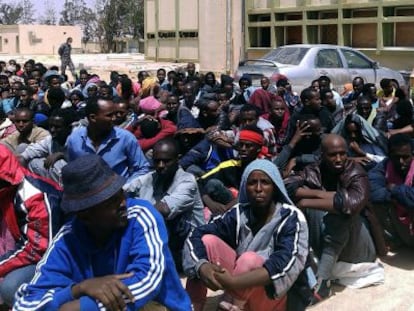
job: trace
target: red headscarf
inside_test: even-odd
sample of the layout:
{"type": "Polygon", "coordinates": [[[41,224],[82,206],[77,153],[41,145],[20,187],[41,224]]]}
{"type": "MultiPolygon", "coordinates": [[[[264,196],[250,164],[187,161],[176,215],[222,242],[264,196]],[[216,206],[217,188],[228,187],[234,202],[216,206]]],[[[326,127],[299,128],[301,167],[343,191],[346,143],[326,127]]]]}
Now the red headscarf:
{"type": "Polygon", "coordinates": [[[239,140],[242,140],[252,142],[261,146],[261,150],[258,156],[258,158],[268,158],[270,157],[268,149],[264,144],[264,138],[261,134],[251,130],[245,130],[241,129],[239,135],[239,140]]]}

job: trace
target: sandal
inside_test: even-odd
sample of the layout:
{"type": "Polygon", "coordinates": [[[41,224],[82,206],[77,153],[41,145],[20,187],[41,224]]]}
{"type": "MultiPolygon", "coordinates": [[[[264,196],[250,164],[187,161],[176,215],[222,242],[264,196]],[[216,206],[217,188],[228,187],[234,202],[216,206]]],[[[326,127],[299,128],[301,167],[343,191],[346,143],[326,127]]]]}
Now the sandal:
{"type": "Polygon", "coordinates": [[[311,299],[310,306],[316,305],[317,304],[328,298],[332,295],[331,288],[331,282],[328,280],[321,280],[314,289],[313,296],[311,299]]]}

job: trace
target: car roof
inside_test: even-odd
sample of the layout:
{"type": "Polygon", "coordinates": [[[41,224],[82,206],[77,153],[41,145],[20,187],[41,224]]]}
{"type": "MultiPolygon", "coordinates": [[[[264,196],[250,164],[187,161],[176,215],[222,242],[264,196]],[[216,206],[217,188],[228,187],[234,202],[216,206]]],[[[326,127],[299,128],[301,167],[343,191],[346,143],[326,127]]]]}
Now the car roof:
{"type": "Polygon", "coordinates": [[[303,47],[307,48],[318,47],[323,47],[340,48],[351,48],[347,46],[334,45],[328,44],[292,44],[290,45],[285,45],[277,47],[277,48],[292,47],[303,47]]]}

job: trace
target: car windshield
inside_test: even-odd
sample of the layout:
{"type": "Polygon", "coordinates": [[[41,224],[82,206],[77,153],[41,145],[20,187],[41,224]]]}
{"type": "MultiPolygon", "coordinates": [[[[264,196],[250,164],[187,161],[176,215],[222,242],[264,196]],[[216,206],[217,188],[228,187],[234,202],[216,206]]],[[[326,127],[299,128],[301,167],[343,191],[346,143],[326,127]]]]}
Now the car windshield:
{"type": "Polygon", "coordinates": [[[270,60],[278,63],[283,64],[298,65],[309,50],[309,48],[305,47],[281,47],[271,51],[262,57],[262,59],[270,60]]]}

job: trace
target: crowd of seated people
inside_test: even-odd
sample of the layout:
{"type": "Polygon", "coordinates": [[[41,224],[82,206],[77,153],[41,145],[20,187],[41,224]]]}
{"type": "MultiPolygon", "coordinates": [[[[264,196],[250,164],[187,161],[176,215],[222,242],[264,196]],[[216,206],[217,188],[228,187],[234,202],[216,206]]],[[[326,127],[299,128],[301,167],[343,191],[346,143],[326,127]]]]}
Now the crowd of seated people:
{"type": "Polygon", "coordinates": [[[344,262],[353,265],[364,263],[373,264],[390,249],[414,245],[414,165],[412,139],[414,135],[413,105],[406,88],[391,79],[382,79],[378,85],[357,76],[341,90],[334,90],[328,76],[318,77],[298,94],[288,77],[277,75],[277,82],[263,76],[258,87],[253,86],[251,76],[243,75],[236,83],[230,75],[197,72],[194,62],[176,71],[157,70],[154,74],[142,70],[134,77],[112,71],[108,82],[92,72],[81,70],[77,81],[69,81],[54,67],[47,68],[31,58],[21,67],[13,60],[0,62],[0,301],[4,310],[126,310],[136,310],[151,303],[161,304],[172,310],[204,310],[207,290],[224,290],[218,310],[303,310],[330,297],[335,267],[344,262]],[[180,283],[178,274],[188,277],[185,286],[180,283]]]}

